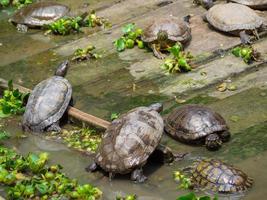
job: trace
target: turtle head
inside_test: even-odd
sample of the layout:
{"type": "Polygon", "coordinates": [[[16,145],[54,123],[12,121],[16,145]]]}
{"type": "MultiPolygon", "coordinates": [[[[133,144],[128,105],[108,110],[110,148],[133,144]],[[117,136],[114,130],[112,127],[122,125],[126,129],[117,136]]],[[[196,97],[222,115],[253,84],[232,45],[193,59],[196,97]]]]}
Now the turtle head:
{"type": "Polygon", "coordinates": [[[58,76],[65,77],[66,74],[69,66],[69,62],[70,61],[66,60],[60,64],[57,68],[55,72],[55,75],[58,76]]]}
{"type": "Polygon", "coordinates": [[[217,150],[221,147],[222,143],[222,141],[219,136],[218,134],[214,133],[213,134],[209,134],[206,138],[205,145],[207,149],[212,151],[217,150]]]}
{"type": "Polygon", "coordinates": [[[152,104],[148,107],[152,110],[154,110],[160,113],[163,109],[163,104],[161,103],[155,103],[153,104],[152,104]]]}
{"type": "Polygon", "coordinates": [[[168,40],[168,35],[167,31],[163,30],[160,30],[157,34],[157,40],[160,41],[164,41],[168,40]]]}

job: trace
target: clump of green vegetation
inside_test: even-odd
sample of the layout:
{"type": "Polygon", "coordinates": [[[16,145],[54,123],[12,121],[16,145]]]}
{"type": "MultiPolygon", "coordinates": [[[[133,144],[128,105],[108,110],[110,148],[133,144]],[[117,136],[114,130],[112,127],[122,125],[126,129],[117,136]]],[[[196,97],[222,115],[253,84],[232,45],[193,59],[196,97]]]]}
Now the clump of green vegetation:
{"type": "Polygon", "coordinates": [[[12,81],[9,81],[8,84],[8,89],[6,90],[4,90],[2,98],[0,100],[0,118],[8,117],[9,116],[13,114],[22,114],[25,110],[25,104],[27,99],[29,95],[29,93],[22,93],[17,89],[14,90],[13,87],[12,81]]]}
{"type": "Polygon", "coordinates": [[[81,16],[73,17],[65,17],[58,20],[48,25],[44,26],[45,30],[46,28],[48,30],[44,33],[46,34],[53,33],[53,34],[62,35],[67,35],[71,33],[76,33],[80,32],[81,27],[87,27],[104,26],[104,28],[112,26],[111,25],[111,23],[106,19],[102,17],[97,16],[95,12],[93,11],[92,13],[87,16],[83,16],[87,14],[86,13],[81,16]]]}
{"type": "Polygon", "coordinates": [[[109,20],[103,17],[97,16],[95,11],[94,10],[85,18],[84,22],[84,26],[90,27],[103,26],[105,28],[109,28],[113,25],[109,22],[109,20]]]}
{"type": "Polygon", "coordinates": [[[6,7],[11,5],[17,8],[18,9],[19,9],[25,6],[33,3],[33,0],[0,0],[0,7],[6,7]]]}
{"type": "Polygon", "coordinates": [[[70,131],[64,130],[60,135],[64,141],[68,144],[68,146],[76,149],[80,151],[87,152],[95,152],[97,149],[101,141],[101,134],[98,132],[92,129],[87,128],[83,128],[81,129],[77,129],[70,131]]]}
{"type": "Polygon", "coordinates": [[[176,200],[218,200],[218,197],[216,196],[213,198],[209,196],[205,196],[197,197],[198,196],[194,193],[190,193],[185,195],[184,195],[177,198],[176,200]]]}
{"type": "Polygon", "coordinates": [[[255,50],[252,46],[248,45],[242,45],[244,46],[239,46],[232,49],[231,53],[237,57],[241,57],[245,63],[249,64],[250,63],[253,61],[258,61],[260,56],[260,53],[255,50]]]}
{"type": "Polygon", "coordinates": [[[59,19],[56,21],[52,23],[45,26],[43,27],[48,30],[44,33],[47,34],[51,33],[55,34],[62,35],[67,35],[74,32],[74,33],[79,32],[83,22],[82,17],[78,16],[79,17],[66,17],[59,19]]]}
{"type": "Polygon", "coordinates": [[[5,185],[8,185],[7,192],[7,199],[17,200],[26,199],[30,200],[39,199],[54,199],[52,200],[61,199],[66,199],[95,200],[101,197],[102,193],[99,189],[89,184],[79,185],[77,182],[77,180],[68,178],[65,174],[60,171],[62,167],[58,165],[46,166],[48,159],[48,153],[41,153],[38,155],[31,153],[28,154],[28,156],[24,157],[11,150],[0,146],[0,182],[5,185]]]}
{"type": "Polygon", "coordinates": [[[168,49],[172,57],[173,58],[166,58],[162,67],[165,70],[167,70],[167,74],[173,73],[176,72],[187,72],[192,70],[192,68],[189,63],[190,61],[193,57],[190,52],[186,52],[182,51],[182,46],[181,44],[177,44],[169,48],[168,49]]]}
{"type": "Polygon", "coordinates": [[[126,195],[125,197],[119,196],[116,197],[116,200],[137,200],[137,195],[126,195]]]}
{"type": "Polygon", "coordinates": [[[118,116],[121,114],[117,113],[113,112],[115,113],[111,113],[110,120],[112,120],[112,121],[120,117],[118,116]]]}
{"type": "Polygon", "coordinates": [[[2,140],[9,139],[10,138],[10,134],[5,131],[1,130],[0,131],[0,142],[2,140]]]}
{"type": "Polygon", "coordinates": [[[75,50],[74,55],[72,58],[73,61],[80,61],[92,59],[98,59],[102,57],[103,56],[94,52],[95,48],[95,46],[89,45],[88,47],[81,49],[83,48],[79,48],[75,50]]]}
{"type": "Polygon", "coordinates": [[[139,28],[136,28],[135,24],[133,23],[129,23],[131,24],[128,24],[122,28],[123,36],[122,36],[114,42],[114,44],[118,52],[124,51],[127,47],[129,49],[134,48],[135,44],[136,45],[141,49],[142,49],[145,47],[143,41],[141,41],[141,35],[143,34],[143,30],[139,28]]]}
{"type": "Polygon", "coordinates": [[[174,180],[179,182],[179,188],[182,189],[192,189],[193,187],[192,182],[191,184],[191,179],[185,175],[183,174],[179,171],[174,171],[173,177],[174,175],[174,180]]]}

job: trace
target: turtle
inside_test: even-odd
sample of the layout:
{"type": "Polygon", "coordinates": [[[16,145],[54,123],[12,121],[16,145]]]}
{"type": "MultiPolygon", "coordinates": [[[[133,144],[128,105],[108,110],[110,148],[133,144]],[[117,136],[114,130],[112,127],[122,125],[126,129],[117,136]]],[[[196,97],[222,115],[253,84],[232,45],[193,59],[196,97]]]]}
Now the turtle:
{"type": "Polygon", "coordinates": [[[266,29],[266,24],[262,18],[256,14],[256,12],[247,6],[235,3],[228,3],[226,4],[221,4],[215,5],[208,10],[204,18],[205,22],[206,21],[216,29],[220,31],[229,33],[235,35],[239,35],[243,44],[251,44],[250,38],[248,34],[253,33],[259,40],[258,30],[262,29],[266,29]]]}
{"type": "Polygon", "coordinates": [[[148,27],[144,30],[144,32],[141,37],[142,41],[146,43],[153,51],[154,54],[157,58],[162,59],[165,57],[161,52],[161,51],[165,51],[170,47],[174,45],[178,42],[182,44],[185,44],[191,40],[191,29],[189,24],[189,20],[191,16],[192,15],[184,16],[184,20],[182,20],[174,16],[164,17],[157,19],[151,22],[148,27]]]}
{"type": "Polygon", "coordinates": [[[71,102],[72,98],[72,87],[68,80],[64,78],[67,72],[69,62],[70,61],[66,60],[59,65],[55,73],[55,75],[37,84],[31,93],[28,100],[23,117],[22,126],[23,130],[30,131],[38,132],[49,131],[53,131],[60,132],[61,129],[59,125],[59,122],[71,102]]]}
{"type": "Polygon", "coordinates": [[[250,7],[254,9],[262,10],[266,10],[267,8],[267,0],[227,0],[227,2],[232,2],[242,4],[250,7]]]}
{"type": "Polygon", "coordinates": [[[199,105],[190,104],[178,108],[172,111],[166,119],[165,122],[165,131],[175,139],[182,142],[186,143],[190,143],[201,144],[205,143],[206,148],[209,150],[216,150],[220,148],[222,144],[230,139],[230,134],[229,129],[223,117],[219,114],[215,112],[211,109],[205,106],[199,105]]]}
{"type": "Polygon", "coordinates": [[[193,187],[201,189],[209,190],[216,193],[232,194],[237,193],[242,193],[246,191],[251,188],[253,183],[253,179],[249,177],[249,176],[239,169],[220,160],[214,159],[200,159],[194,162],[193,166],[189,167],[184,171],[189,170],[191,175],[190,179],[193,187]]]}
{"type": "Polygon", "coordinates": [[[59,3],[42,1],[43,2],[38,2],[31,4],[28,5],[22,8],[15,12],[13,16],[9,19],[13,24],[17,25],[17,29],[22,32],[27,32],[29,26],[30,27],[32,28],[37,27],[41,27],[45,25],[49,24],[65,16],[69,13],[70,9],[68,6],[59,3]]]}
{"type": "Polygon", "coordinates": [[[142,167],[146,164],[148,159],[156,150],[160,150],[164,155],[173,156],[174,154],[170,153],[170,149],[163,149],[159,143],[163,134],[164,124],[163,120],[159,113],[162,109],[162,103],[156,103],[147,107],[143,106],[133,109],[114,120],[112,122],[103,135],[102,141],[98,149],[93,163],[86,168],[86,170],[92,172],[101,169],[109,173],[110,180],[116,174],[126,174],[131,173],[131,180],[138,182],[143,182],[148,178],[143,175],[142,167]]]}

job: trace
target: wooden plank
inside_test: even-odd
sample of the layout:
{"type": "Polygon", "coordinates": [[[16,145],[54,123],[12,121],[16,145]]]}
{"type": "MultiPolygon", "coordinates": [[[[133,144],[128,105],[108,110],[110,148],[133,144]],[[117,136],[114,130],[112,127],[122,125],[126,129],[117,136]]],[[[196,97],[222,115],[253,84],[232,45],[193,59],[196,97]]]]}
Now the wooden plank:
{"type": "MultiPolygon", "coordinates": [[[[86,122],[85,123],[94,125],[98,127],[104,128],[106,129],[110,124],[111,123],[107,121],[97,117],[81,111],[76,108],[69,106],[67,111],[69,116],[74,118],[82,122],[86,122]]],[[[21,92],[26,93],[31,92],[31,90],[22,86],[15,84],[14,83],[14,88],[16,88],[20,90],[21,92]]],[[[8,88],[8,85],[6,80],[0,78],[0,88],[4,89],[8,88]]]]}

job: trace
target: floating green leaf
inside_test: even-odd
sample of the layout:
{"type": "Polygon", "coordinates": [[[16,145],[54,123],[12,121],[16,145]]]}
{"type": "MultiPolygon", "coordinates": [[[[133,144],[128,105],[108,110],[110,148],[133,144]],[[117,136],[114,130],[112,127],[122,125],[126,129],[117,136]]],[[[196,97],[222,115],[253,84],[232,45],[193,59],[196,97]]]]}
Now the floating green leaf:
{"type": "Polygon", "coordinates": [[[72,60],[80,61],[85,60],[94,59],[98,59],[102,57],[101,55],[94,52],[95,48],[95,46],[89,45],[88,47],[83,49],[81,48],[76,49],[74,53],[74,57],[73,55],[72,60]]]}

